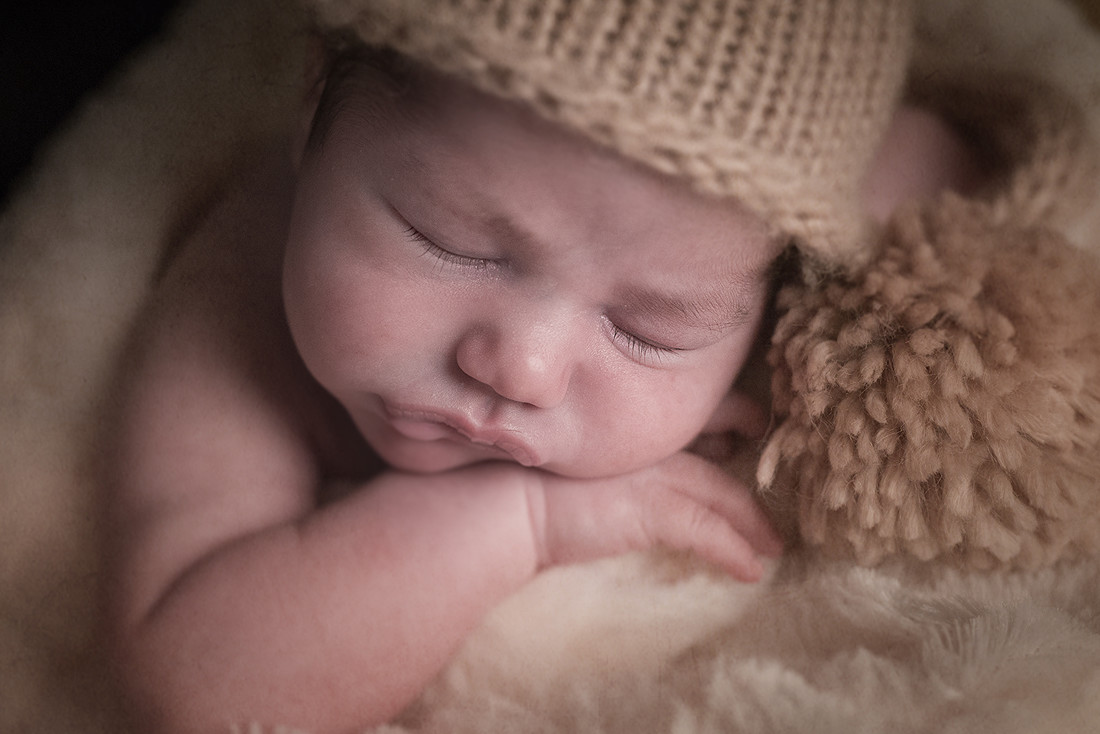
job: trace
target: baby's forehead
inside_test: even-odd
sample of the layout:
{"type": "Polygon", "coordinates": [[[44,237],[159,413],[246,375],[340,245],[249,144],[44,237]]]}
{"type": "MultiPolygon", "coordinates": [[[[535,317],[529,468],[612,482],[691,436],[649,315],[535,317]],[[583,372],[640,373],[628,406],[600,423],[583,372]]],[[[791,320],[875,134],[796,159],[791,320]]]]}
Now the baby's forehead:
{"type": "MultiPolygon", "coordinates": [[[[610,167],[629,167],[635,170],[638,178],[661,178],[669,188],[691,189],[684,178],[667,173],[627,156],[559,122],[550,120],[527,103],[490,94],[457,77],[420,66],[399,56],[387,53],[378,60],[376,51],[366,56],[357,52],[330,69],[332,114],[348,114],[360,123],[368,123],[381,114],[396,116],[391,120],[400,126],[414,131],[418,123],[430,121],[437,132],[464,131],[473,126],[487,126],[495,130],[522,129],[530,139],[539,138],[584,151],[585,165],[595,169],[610,167]],[[490,116],[481,113],[488,110],[495,112],[490,116]]],[[[725,197],[730,206],[741,206],[735,198],[725,197]]],[[[420,161],[412,157],[409,162],[415,164],[420,161]]],[[[553,156],[548,148],[543,155],[553,156]]]]}
{"type": "Polygon", "coordinates": [[[351,136],[353,144],[374,147],[378,164],[388,171],[387,183],[418,216],[439,221],[441,230],[461,229],[463,237],[478,236],[496,242],[507,241],[533,251],[539,242],[563,240],[589,247],[613,247],[624,258],[634,258],[638,270],[670,275],[689,269],[689,263],[705,257],[716,274],[761,271],[781,249],[771,227],[732,198],[701,194],[681,179],[667,175],[548,120],[518,102],[497,98],[440,73],[417,71],[413,80],[397,89],[371,76],[374,72],[370,67],[358,70],[359,81],[344,86],[348,98],[336,107],[342,133],[351,136]],[[631,242],[660,240],[664,247],[641,260],[631,248],[631,242]]]}
{"type": "Polygon", "coordinates": [[[604,175],[593,173],[586,183],[592,186],[591,192],[577,187],[557,169],[535,178],[529,188],[502,169],[501,175],[468,181],[452,168],[421,160],[407,188],[396,196],[412,206],[408,216],[431,228],[435,237],[459,250],[487,246],[488,252],[516,266],[519,271],[548,271],[560,274],[562,287],[569,287],[572,277],[588,278],[586,272],[567,266],[575,260],[631,286],[612,290],[615,302],[630,302],[646,311],[689,312],[705,302],[710,312],[734,313],[739,308],[725,297],[755,288],[765,280],[779,250],[767,227],[729,202],[701,202],[691,193],[681,202],[663,189],[635,188],[637,171],[607,168],[604,175]]]}
{"type": "MultiPolygon", "coordinates": [[[[529,177],[538,178],[546,166],[559,165],[564,161],[600,178],[601,185],[588,192],[598,200],[607,187],[607,174],[613,174],[617,183],[635,189],[661,189],[663,198],[673,201],[708,201],[743,218],[755,216],[737,198],[700,193],[681,177],[666,173],[619,152],[556,122],[548,120],[523,103],[497,97],[481,91],[460,80],[438,73],[424,72],[416,86],[386,101],[408,114],[398,124],[416,141],[406,153],[406,161],[418,170],[432,174],[435,162],[442,156],[454,155],[472,143],[488,144],[488,158],[510,156],[529,160],[529,177]],[[415,144],[424,145],[430,139],[430,151],[415,144]]],[[[621,196],[626,192],[612,189],[611,193],[621,196]]],[[[583,176],[577,182],[583,187],[583,176]]]]}

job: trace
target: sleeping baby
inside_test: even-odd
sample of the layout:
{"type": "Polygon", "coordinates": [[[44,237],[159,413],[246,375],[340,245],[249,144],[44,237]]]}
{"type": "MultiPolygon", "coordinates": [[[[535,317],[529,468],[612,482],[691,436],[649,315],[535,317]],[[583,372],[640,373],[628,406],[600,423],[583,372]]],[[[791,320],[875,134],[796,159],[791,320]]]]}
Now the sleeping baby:
{"type": "Polygon", "coordinates": [[[336,732],[390,720],[417,696],[494,606],[546,568],[659,547],[689,552],[741,582],[758,581],[783,545],[748,488],[685,448],[703,434],[763,435],[767,419],[758,400],[732,388],[766,313],[776,262],[793,248],[804,262],[855,262],[863,255],[863,222],[886,215],[896,201],[964,179],[966,165],[951,131],[924,113],[897,107],[908,39],[908,13],[902,2],[827,0],[781,11],[751,0],[721,14],[713,3],[370,2],[319,3],[316,55],[295,138],[242,166],[169,262],[137,334],[122,383],[111,475],[111,613],[121,676],[142,731],[205,732],[257,720],[336,732]]]}

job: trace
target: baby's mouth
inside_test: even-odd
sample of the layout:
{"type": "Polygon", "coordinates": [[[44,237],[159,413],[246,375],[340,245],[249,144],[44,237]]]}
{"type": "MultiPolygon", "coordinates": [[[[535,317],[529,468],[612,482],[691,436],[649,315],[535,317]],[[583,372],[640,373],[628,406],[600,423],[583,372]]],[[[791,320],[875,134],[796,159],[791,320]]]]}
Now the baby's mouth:
{"type": "Polygon", "coordinates": [[[524,466],[534,466],[540,463],[537,455],[529,445],[513,431],[501,428],[477,425],[465,417],[427,408],[384,404],[385,414],[391,427],[398,433],[411,440],[427,442],[442,440],[460,441],[500,451],[516,462],[524,466]]]}

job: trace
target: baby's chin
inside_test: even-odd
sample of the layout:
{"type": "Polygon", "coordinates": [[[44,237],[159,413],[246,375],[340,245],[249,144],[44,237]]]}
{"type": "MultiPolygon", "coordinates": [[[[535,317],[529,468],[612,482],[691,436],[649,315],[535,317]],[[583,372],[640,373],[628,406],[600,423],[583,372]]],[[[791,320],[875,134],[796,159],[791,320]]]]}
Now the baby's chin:
{"type": "MultiPolygon", "coordinates": [[[[509,457],[505,452],[466,444],[441,441],[419,443],[403,441],[390,442],[383,440],[376,442],[369,442],[382,460],[392,469],[415,474],[437,474],[492,462],[510,464],[520,467],[525,465],[509,457]]],[[[660,459],[641,463],[638,456],[622,457],[603,456],[571,457],[566,460],[551,458],[535,466],[525,467],[572,479],[602,479],[631,473],[659,463],[660,459]]]]}
{"type": "Polygon", "coordinates": [[[394,470],[417,474],[439,474],[493,461],[519,464],[503,456],[485,455],[476,451],[462,450],[468,448],[445,442],[434,442],[422,445],[372,445],[375,451],[386,464],[394,470]]]}
{"type": "Polygon", "coordinates": [[[458,457],[450,457],[429,452],[395,452],[377,451],[386,464],[394,470],[418,474],[437,474],[455,470],[484,461],[475,459],[465,459],[458,457]]]}
{"type": "MultiPolygon", "coordinates": [[[[375,450],[391,469],[416,474],[439,474],[462,469],[467,467],[491,463],[510,464],[519,467],[524,467],[520,463],[503,456],[455,456],[446,451],[419,450],[409,451],[383,451],[375,450]]],[[[614,475],[621,472],[600,471],[592,467],[582,467],[565,464],[549,463],[545,465],[525,468],[544,471],[564,477],[579,479],[601,478],[614,475]]]]}

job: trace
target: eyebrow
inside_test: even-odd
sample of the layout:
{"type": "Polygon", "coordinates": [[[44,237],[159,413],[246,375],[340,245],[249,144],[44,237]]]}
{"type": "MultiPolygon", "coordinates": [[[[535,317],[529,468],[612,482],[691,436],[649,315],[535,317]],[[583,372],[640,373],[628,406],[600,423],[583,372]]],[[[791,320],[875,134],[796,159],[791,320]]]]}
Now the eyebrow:
{"type": "Polygon", "coordinates": [[[624,293],[620,298],[623,307],[631,311],[658,318],[671,318],[691,328],[697,328],[720,332],[743,326],[751,320],[753,315],[752,299],[745,297],[749,293],[755,294],[758,287],[763,284],[765,268],[761,268],[757,275],[739,275],[730,281],[729,288],[717,288],[709,290],[692,290],[682,294],[666,292],[645,288],[624,293]]]}
{"type": "MultiPolygon", "coordinates": [[[[483,229],[491,236],[500,241],[505,241],[529,251],[542,249],[543,242],[537,236],[510,217],[500,214],[485,214],[479,217],[479,227],[483,229]]],[[[483,206],[480,211],[486,211],[483,206]]]]}
{"type": "MultiPolygon", "coordinates": [[[[667,292],[646,287],[624,291],[617,295],[620,304],[628,310],[660,318],[674,318],[690,328],[698,328],[719,332],[743,326],[753,318],[753,302],[745,294],[753,294],[771,278],[777,257],[772,257],[750,268],[738,271],[728,280],[728,285],[708,290],[694,288],[682,293],[667,292]]],[[[541,239],[510,216],[492,212],[492,207],[483,202],[477,202],[475,218],[482,230],[493,237],[531,251],[540,250],[541,239]]],[[[406,153],[408,163],[415,166],[423,173],[429,173],[433,169],[410,148],[406,153]]],[[[462,209],[461,214],[468,214],[468,210],[462,209]]],[[[452,209],[452,214],[459,214],[458,210],[452,209]]]]}
{"type": "MultiPolygon", "coordinates": [[[[745,294],[754,295],[770,276],[773,261],[766,261],[760,265],[737,273],[729,281],[728,286],[705,290],[701,288],[690,290],[682,294],[647,288],[640,288],[620,294],[620,302],[629,310],[665,318],[670,316],[692,328],[699,328],[719,332],[742,326],[753,318],[753,303],[745,294]]],[[[538,249],[540,241],[538,237],[508,216],[498,214],[483,217],[483,227],[490,234],[524,248],[538,249]]]]}
{"type": "MultiPolygon", "coordinates": [[[[520,245],[529,249],[537,249],[542,241],[527,229],[505,214],[494,213],[494,209],[490,202],[477,197],[475,201],[469,202],[465,205],[455,206],[449,198],[432,195],[435,206],[441,206],[446,209],[449,215],[475,221],[478,228],[496,239],[520,245]]],[[[446,183],[439,180],[433,167],[418,155],[417,151],[411,147],[403,152],[403,162],[416,170],[417,174],[433,182],[434,186],[438,188],[441,184],[446,187],[446,183]]],[[[471,196],[477,192],[470,191],[471,196]]]]}

